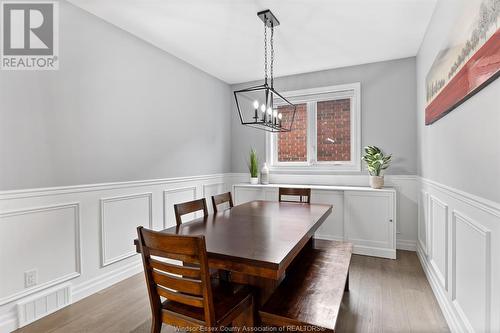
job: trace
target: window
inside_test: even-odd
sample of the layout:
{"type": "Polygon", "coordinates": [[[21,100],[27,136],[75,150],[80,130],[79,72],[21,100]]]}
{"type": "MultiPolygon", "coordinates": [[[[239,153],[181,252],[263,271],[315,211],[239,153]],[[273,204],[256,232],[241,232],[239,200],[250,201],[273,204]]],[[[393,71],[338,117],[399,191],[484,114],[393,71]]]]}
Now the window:
{"type": "MultiPolygon", "coordinates": [[[[360,83],[346,85],[320,88],[289,92],[282,94],[297,106],[292,131],[275,134],[268,134],[267,141],[267,161],[273,171],[361,171],[360,158],[360,83]]],[[[291,121],[293,109],[287,106],[280,106],[278,101],[278,112],[282,113],[284,123],[291,121]]]]}

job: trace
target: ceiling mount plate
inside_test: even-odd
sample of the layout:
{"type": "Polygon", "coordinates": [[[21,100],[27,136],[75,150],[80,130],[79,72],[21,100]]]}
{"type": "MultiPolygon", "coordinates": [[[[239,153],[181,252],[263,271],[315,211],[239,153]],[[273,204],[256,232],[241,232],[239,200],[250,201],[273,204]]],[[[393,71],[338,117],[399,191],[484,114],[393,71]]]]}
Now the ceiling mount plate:
{"type": "Polygon", "coordinates": [[[257,14],[262,21],[269,27],[275,27],[279,25],[280,23],[276,17],[274,15],[268,8],[267,10],[261,11],[257,13],[257,14]]]}

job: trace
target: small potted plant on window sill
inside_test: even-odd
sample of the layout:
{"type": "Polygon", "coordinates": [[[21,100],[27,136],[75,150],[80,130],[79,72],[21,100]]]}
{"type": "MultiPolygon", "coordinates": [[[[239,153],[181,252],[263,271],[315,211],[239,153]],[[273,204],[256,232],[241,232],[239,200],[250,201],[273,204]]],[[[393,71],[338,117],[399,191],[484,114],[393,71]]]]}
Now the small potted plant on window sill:
{"type": "Polygon", "coordinates": [[[384,185],[384,178],[383,174],[384,170],[388,168],[391,161],[392,155],[385,155],[381,150],[381,149],[375,146],[368,146],[364,148],[365,152],[363,159],[366,163],[370,176],[370,186],[375,189],[381,189],[384,185]]]}
{"type": "Polygon", "coordinates": [[[258,184],[258,165],[259,165],[256,151],[252,148],[250,151],[248,166],[250,174],[250,184],[258,184]]]}

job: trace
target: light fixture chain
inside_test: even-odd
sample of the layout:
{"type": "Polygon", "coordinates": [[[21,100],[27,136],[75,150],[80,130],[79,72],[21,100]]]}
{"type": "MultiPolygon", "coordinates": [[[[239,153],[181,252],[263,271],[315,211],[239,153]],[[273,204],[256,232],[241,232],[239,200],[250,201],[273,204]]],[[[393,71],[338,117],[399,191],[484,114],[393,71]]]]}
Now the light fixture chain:
{"type": "Polygon", "coordinates": [[[241,124],[273,133],[286,132],[291,132],[292,130],[297,110],[296,106],[284,97],[274,90],[274,62],[275,58],[274,41],[274,28],[281,24],[269,9],[257,13],[258,17],[264,22],[264,64],[265,80],[264,84],[235,91],[233,91],[241,124]],[[290,113],[284,118],[279,106],[272,100],[279,97],[279,102],[290,109],[290,113]],[[268,29],[272,30],[269,33],[268,29]]]}
{"type": "Polygon", "coordinates": [[[275,25],[271,24],[271,36],[270,40],[271,56],[270,71],[271,83],[271,87],[273,87],[274,79],[273,69],[274,67],[274,26],[275,25]]]}
{"type": "Polygon", "coordinates": [[[268,24],[264,23],[264,62],[265,78],[265,82],[267,85],[268,79],[268,64],[267,53],[268,55],[267,46],[267,25],[268,24]]]}

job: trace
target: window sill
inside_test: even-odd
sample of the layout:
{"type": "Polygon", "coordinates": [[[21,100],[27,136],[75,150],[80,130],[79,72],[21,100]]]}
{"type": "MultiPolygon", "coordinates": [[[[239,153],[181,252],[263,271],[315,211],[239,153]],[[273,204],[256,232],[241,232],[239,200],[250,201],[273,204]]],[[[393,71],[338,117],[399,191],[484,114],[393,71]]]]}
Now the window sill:
{"type": "Polygon", "coordinates": [[[344,172],[361,172],[362,170],[360,165],[349,165],[342,164],[338,165],[319,165],[297,166],[269,166],[270,172],[275,173],[291,173],[310,174],[314,174],[344,172]]]}

